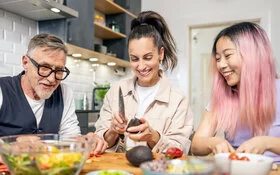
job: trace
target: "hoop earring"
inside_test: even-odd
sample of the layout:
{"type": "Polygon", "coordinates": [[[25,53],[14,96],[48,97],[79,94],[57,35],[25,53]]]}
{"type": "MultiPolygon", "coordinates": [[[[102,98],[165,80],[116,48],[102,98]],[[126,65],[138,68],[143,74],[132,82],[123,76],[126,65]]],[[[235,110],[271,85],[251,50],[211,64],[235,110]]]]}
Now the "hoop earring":
{"type": "Polygon", "coordinates": [[[159,68],[160,70],[164,70],[163,63],[163,61],[161,59],[159,63],[159,68]]]}

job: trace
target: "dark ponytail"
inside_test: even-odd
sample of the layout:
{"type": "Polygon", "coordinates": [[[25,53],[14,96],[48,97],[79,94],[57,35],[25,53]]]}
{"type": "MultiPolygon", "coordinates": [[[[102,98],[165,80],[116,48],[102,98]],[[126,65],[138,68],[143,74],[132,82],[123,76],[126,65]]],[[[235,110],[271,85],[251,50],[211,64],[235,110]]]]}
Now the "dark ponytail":
{"type": "Polygon", "coordinates": [[[162,64],[165,70],[169,70],[167,69],[173,70],[173,69],[177,64],[176,46],[175,41],[170,32],[166,22],[165,21],[162,16],[157,13],[153,11],[144,11],[139,14],[137,18],[132,20],[131,25],[131,31],[128,38],[128,42],[133,39],[139,39],[144,37],[147,38],[153,38],[155,46],[157,46],[159,52],[162,46],[164,49],[164,57],[162,61],[162,64]]]}

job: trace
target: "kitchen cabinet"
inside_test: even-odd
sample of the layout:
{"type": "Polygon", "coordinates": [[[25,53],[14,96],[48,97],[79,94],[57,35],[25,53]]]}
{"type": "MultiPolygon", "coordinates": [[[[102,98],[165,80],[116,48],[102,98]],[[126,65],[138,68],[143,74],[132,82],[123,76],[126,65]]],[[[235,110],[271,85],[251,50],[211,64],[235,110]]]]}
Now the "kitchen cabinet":
{"type": "Polygon", "coordinates": [[[141,9],[141,0],[124,0],[120,1],[116,0],[114,2],[111,0],[95,0],[94,3],[94,9],[106,15],[106,22],[107,26],[114,21],[115,22],[117,23],[120,29],[120,32],[115,32],[109,28],[105,26],[103,26],[97,23],[95,23],[95,36],[103,40],[103,45],[107,46],[108,50],[114,53],[119,57],[127,61],[129,61],[129,59],[127,51],[127,40],[126,36],[129,34],[130,30],[130,26],[131,20],[132,20],[137,17],[136,15],[132,13],[128,10],[121,6],[129,7],[128,9],[132,7],[137,10],[133,13],[139,13],[141,9]],[[116,3],[120,3],[120,5],[118,4],[116,3]],[[118,35],[115,34],[120,34],[118,35]]]}
{"type": "Polygon", "coordinates": [[[95,9],[96,9],[104,14],[110,14],[125,13],[133,17],[134,18],[136,18],[136,15],[135,15],[122,7],[119,5],[115,3],[111,0],[95,0],[95,9]]]}
{"type": "Polygon", "coordinates": [[[15,1],[7,0],[1,0],[0,3],[0,8],[5,10],[19,15],[33,20],[40,21],[55,19],[68,18],[78,17],[79,13],[75,10],[64,5],[54,1],[38,0],[20,0],[15,1]],[[52,8],[56,8],[61,12],[54,13],[56,12],[51,11],[52,8]]]}
{"type": "MultiPolygon", "coordinates": [[[[88,59],[93,57],[97,57],[99,59],[98,63],[105,64],[109,62],[115,62],[116,66],[125,67],[129,67],[129,64],[127,50],[127,35],[130,30],[130,23],[132,19],[136,17],[136,16],[111,0],[84,0],[80,1],[74,0],[64,0],[66,5],[70,8],[73,8],[79,12],[79,16],[76,18],[66,19],[62,19],[43,21],[39,21],[39,32],[42,33],[43,32],[52,33],[60,37],[65,41],[66,41],[69,49],[69,55],[73,53],[81,53],[82,55],[81,59],[88,59]],[[107,26],[94,21],[94,14],[95,10],[105,13],[106,17],[106,24],[110,24],[111,21],[115,20],[119,24],[120,28],[120,32],[116,32],[107,26]],[[94,51],[94,46],[96,37],[102,39],[104,45],[107,46],[107,50],[116,53],[116,57],[100,53],[94,51]]],[[[130,0],[133,2],[137,2],[141,4],[141,0],[130,0]]]]}

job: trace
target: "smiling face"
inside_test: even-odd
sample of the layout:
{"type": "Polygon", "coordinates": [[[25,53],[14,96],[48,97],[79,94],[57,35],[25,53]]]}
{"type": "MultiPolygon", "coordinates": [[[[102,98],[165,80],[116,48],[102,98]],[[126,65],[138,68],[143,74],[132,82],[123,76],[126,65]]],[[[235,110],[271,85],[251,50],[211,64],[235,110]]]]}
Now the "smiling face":
{"type": "MultiPolygon", "coordinates": [[[[47,77],[43,77],[39,75],[38,74],[38,70],[27,56],[23,56],[22,61],[24,69],[25,69],[25,73],[21,80],[22,86],[24,93],[28,95],[31,98],[36,100],[43,99],[48,99],[59,85],[61,81],[62,80],[57,80],[56,81],[54,72],[52,73],[47,77]]],[[[50,67],[54,70],[55,69],[63,69],[65,66],[66,60],[66,56],[63,50],[49,50],[48,51],[46,47],[41,47],[32,51],[30,55],[28,55],[40,65],[42,65],[50,67]]]]}
{"type": "Polygon", "coordinates": [[[229,86],[239,86],[241,74],[242,60],[242,59],[235,45],[230,39],[231,38],[223,36],[219,39],[216,45],[216,62],[217,68],[220,73],[225,79],[226,81],[229,86]]]}
{"type": "Polygon", "coordinates": [[[159,52],[158,49],[154,44],[154,42],[153,38],[142,38],[138,39],[134,39],[130,40],[128,50],[129,50],[130,62],[131,67],[138,79],[138,84],[141,86],[149,87],[155,85],[159,80],[159,64],[161,59],[162,61],[164,54],[164,50],[162,47],[159,52]]]}

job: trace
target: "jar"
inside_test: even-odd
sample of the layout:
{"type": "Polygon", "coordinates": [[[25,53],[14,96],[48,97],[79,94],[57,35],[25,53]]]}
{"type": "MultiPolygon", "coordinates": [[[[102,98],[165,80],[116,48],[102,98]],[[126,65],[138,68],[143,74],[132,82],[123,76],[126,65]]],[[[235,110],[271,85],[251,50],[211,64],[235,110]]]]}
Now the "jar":
{"type": "Polygon", "coordinates": [[[109,25],[109,26],[112,30],[116,32],[120,32],[120,29],[118,24],[113,20],[109,25]]]}

